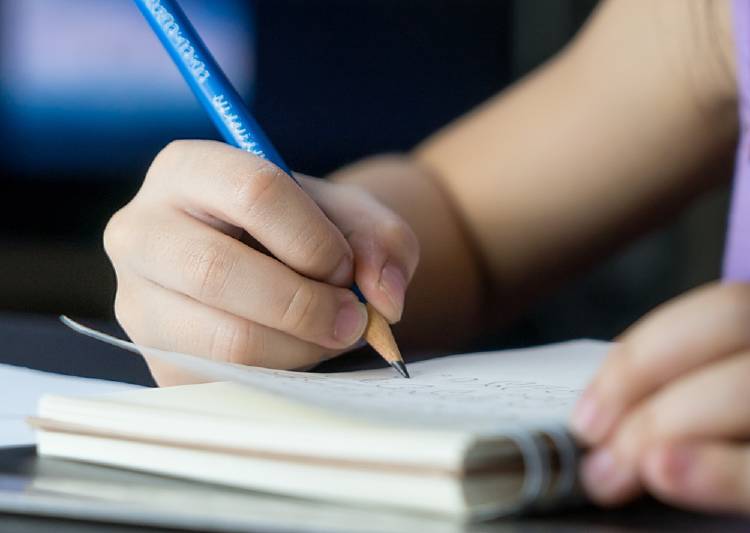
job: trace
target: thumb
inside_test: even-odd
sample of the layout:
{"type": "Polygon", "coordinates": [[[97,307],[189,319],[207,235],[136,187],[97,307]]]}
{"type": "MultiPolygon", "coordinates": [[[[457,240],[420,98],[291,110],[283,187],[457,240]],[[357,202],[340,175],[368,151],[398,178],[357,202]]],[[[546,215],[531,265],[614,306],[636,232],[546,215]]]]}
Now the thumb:
{"type": "Polygon", "coordinates": [[[398,322],[402,316],[406,291],[416,269],[419,258],[419,245],[415,234],[403,219],[364,190],[355,186],[330,183],[300,176],[303,186],[348,240],[354,255],[354,279],[365,298],[391,323],[398,322]]]}
{"type": "Polygon", "coordinates": [[[392,323],[399,322],[403,313],[406,291],[416,268],[419,256],[417,240],[410,228],[398,217],[393,215],[389,218],[381,218],[368,224],[361,224],[351,232],[345,232],[355,257],[355,280],[367,300],[392,323]]]}

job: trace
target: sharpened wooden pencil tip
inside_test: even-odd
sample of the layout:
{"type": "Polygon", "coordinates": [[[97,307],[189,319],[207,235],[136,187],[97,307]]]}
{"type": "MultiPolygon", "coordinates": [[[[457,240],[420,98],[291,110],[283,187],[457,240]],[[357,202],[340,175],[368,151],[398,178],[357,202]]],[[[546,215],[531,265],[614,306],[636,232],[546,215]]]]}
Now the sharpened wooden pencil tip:
{"type": "Polygon", "coordinates": [[[397,370],[402,377],[409,379],[411,377],[410,376],[407,369],[405,365],[402,361],[394,361],[390,363],[393,368],[397,370]]]}
{"type": "Polygon", "coordinates": [[[390,364],[406,377],[409,377],[400,352],[392,333],[390,326],[387,321],[371,304],[367,303],[368,321],[364,336],[365,340],[390,364]],[[393,364],[398,362],[403,368],[403,372],[393,364]]]}

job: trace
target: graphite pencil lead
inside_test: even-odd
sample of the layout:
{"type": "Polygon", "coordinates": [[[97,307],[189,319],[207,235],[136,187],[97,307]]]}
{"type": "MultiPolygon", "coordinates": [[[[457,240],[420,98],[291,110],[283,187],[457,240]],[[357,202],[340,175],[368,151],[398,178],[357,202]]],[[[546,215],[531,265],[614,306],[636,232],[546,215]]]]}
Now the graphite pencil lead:
{"type": "Polygon", "coordinates": [[[393,368],[397,370],[404,378],[410,378],[410,376],[406,367],[406,366],[403,361],[391,361],[390,364],[393,368]]]}

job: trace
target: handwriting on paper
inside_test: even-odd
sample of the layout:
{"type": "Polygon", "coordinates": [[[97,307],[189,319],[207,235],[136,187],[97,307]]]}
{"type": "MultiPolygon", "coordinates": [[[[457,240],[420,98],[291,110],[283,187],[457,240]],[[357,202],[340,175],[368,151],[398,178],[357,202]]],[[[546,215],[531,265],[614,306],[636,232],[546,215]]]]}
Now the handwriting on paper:
{"type": "Polygon", "coordinates": [[[472,422],[493,421],[509,422],[533,419],[540,420],[558,419],[566,415],[580,392],[578,388],[549,384],[531,380],[509,380],[462,376],[444,372],[419,374],[411,380],[380,376],[368,377],[306,374],[299,374],[283,371],[271,371],[277,386],[283,387],[285,395],[317,404],[336,406],[354,411],[373,412],[396,419],[412,420],[417,417],[426,417],[434,421],[455,422],[457,418],[472,422]]]}
{"type": "Polygon", "coordinates": [[[461,423],[477,426],[507,423],[564,422],[577,396],[600,364],[610,347],[608,343],[583,340],[525,349],[457,355],[423,361],[408,365],[413,379],[396,378],[391,368],[364,371],[323,374],[254,368],[187,355],[144,347],[98,332],[65,318],[64,322],[76,331],[136,353],[142,353],[207,379],[234,382],[307,405],[323,407],[336,412],[346,412],[359,416],[384,418],[390,422],[418,422],[448,424],[453,427],[461,423]]]}

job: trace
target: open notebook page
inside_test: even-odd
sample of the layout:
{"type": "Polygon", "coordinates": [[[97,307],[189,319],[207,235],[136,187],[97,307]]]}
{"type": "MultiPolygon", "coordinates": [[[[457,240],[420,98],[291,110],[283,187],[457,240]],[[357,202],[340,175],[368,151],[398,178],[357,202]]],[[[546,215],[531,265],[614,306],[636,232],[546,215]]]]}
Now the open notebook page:
{"type": "Polygon", "coordinates": [[[301,402],[359,416],[367,416],[397,423],[459,426],[479,430],[494,430],[512,426],[536,427],[565,422],[575,400],[602,360],[609,347],[609,343],[586,340],[575,341],[533,348],[450,356],[409,364],[412,380],[397,376],[391,368],[328,374],[265,369],[209,360],[189,355],[143,347],[88,328],[64,317],[63,321],[76,331],[135,353],[142,353],[206,379],[235,382],[301,402]]]}

